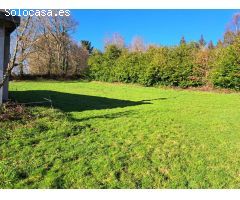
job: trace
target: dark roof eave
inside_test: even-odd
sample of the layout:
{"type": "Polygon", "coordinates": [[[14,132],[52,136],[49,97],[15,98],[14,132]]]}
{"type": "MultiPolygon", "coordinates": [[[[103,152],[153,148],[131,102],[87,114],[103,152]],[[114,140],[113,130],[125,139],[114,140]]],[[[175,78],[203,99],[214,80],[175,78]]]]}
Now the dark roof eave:
{"type": "Polygon", "coordinates": [[[4,23],[8,32],[10,33],[14,31],[20,24],[20,17],[16,16],[8,16],[6,15],[7,13],[3,11],[0,11],[0,22],[4,23]]]}

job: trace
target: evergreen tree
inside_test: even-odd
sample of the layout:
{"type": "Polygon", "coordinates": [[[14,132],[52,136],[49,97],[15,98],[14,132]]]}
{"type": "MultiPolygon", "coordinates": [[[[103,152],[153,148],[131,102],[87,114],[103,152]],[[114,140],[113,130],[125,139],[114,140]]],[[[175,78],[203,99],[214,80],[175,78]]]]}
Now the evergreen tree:
{"type": "Polygon", "coordinates": [[[199,41],[199,43],[201,47],[205,47],[206,43],[205,39],[204,38],[202,34],[199,41]]]}
{"type": "Polygon", "coordinates": [[[82,47],[83,47],[90,53],[88,54],[92,54],[92,52],[94,48],[91,44],[91,42],[86,40],[81,40],[81,42],[80,42],[82,47]]]}
{"type": "Polygon", "coordinates": [[[183,35],[180,41],[180,45],[186,45],[186,41],[184,36],[183,35]]]}

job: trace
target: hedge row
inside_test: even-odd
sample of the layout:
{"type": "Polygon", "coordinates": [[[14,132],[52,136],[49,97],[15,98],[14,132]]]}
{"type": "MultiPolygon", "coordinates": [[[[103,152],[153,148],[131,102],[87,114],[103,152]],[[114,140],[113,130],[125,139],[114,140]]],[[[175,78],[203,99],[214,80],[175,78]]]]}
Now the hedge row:
{"type": "Polygon", "coordinates": [[[104,52],[95,51],[88,60],[90,77],[94,80],[113,82],[138,83],[142,84],[146,86],[160,85],[186,87],[194,87],[206,85],[210,85],[218,87],[240,89],[240,44],[238,38],[234,43],[225,47],[223,46],[210,49],[200,46],[196,43],[183,44],[173,47],[150,47],[144,52],[131,52],[128,50],[112,45],[107,46],[104,52]]]}

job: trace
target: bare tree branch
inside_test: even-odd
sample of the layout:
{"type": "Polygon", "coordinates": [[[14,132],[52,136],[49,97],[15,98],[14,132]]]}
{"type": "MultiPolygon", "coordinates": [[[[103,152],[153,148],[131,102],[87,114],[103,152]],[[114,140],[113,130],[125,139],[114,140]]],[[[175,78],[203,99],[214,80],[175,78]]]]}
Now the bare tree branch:
{"type": "Polygon", "coordinates": [[[16,65],[16,61],[18,50],[19,44],[22,39],[29,24],[30,18],[31,18],[29,15],[24,25],[23,29],[20,34],[21,35],[17,35],[17,38],[16,43],[14,49],[13,55],[11,59],[8,64],[7,68],[3,77],[3,79],[1,83],[0,84],[0,89],[2,88],[9,77],[10,76],[13,69],[16,65]]]}

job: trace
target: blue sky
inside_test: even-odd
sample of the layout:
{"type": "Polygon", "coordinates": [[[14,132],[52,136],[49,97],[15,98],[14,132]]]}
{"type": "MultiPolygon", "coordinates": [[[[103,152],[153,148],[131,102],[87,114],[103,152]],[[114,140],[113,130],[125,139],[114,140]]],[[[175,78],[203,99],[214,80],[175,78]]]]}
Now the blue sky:
{"type": "Polygon", "coordinates": [[[99,49],[103,49],[103,42],[105,37],[117,32],[123,36],[127,44],[129,44],[134,36],[141,36],[147,44],[175,45],[179,43],[180,38],[184,35],[187,41],[198,40],[202,33],[206,41],[212,40],[215,43],[222,38],[227,25],[231,20],[234,13],[238,12],[238,10],[71,10],[71,13],[74,18],[79,24],[77,29],[73,36],[77,41],[82,40],[88,40],[92,42],[93,46],[99,49]]]}

